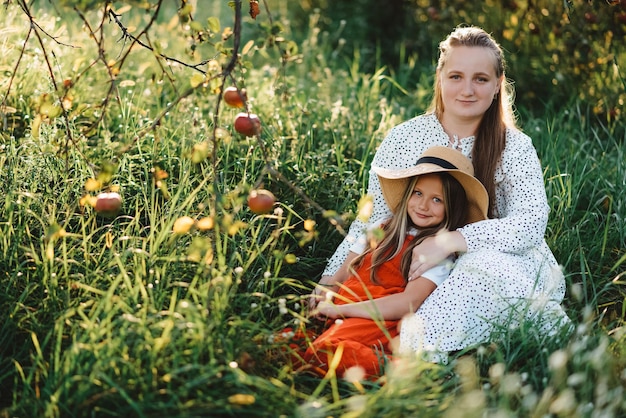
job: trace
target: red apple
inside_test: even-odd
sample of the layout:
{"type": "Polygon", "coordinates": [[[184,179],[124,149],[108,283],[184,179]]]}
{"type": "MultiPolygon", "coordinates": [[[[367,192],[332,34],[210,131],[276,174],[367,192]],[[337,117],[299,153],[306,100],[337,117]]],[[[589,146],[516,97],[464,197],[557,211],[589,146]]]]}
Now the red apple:
{"type": "Polygon", "coordinates": [[[112,216],[116,215],[119,211],[121,207],[122,201],[121,196],[116,192],[104,192],[97,195],[95,204],[94,209],[100,214],[104,216],[112,216]]]}
{"type": "Polygon", "coordinates": [[[439,10],[438,12],[437,8],[430,6],[432,7],[428,7],[427,12],[431,20],[435,20],[435,21],[440,19],[439,10]]]}
{"type": "Polygon", "coordinates": [[[258,214],[262,214],[270,212],[272,210],[276,200],[274,195],[270,191],[263,189],[257,189],[250,191],[247,200],[248,206],[253,213],[258,214]]]}
{"type": "Polygon", "coordinates": [[[584,19],[589,23],[597,23],[598,21],[597,15],[591,12],[586,12],[584,15],[584,19]]]}
{"type": "Polygon", "coordinates": [[[261,131],[261,122],[256,114],[250,113],[241,112],[235,117],[234,127],[236,131],[246,136],[253,136],[259,134],[261,131]]]}
{"type": "Polygon", "coordinates": [[[224,90],[223,97],[226,104],[232,107],[243,108],[246,100],[247,100],[246,91],[245,89],[239,90],[235,86],[230,86],[224,90]]]}

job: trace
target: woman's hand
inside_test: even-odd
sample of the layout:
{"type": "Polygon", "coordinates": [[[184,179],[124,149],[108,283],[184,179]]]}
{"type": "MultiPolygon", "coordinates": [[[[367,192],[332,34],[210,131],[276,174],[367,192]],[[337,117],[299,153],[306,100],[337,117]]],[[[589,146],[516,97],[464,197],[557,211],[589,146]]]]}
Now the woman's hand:
{"type": "Polygon", "coordinates": [[[453,253],[458,252],[463,252],[467,251],[467,246],[464,238],[458,231],[448,231],[437,234],[436,236],[427,238],[412,250],[412,259],[409,271],[408,281],[410,281],[419,277],[428,270],[436,266],[453,253]]]}

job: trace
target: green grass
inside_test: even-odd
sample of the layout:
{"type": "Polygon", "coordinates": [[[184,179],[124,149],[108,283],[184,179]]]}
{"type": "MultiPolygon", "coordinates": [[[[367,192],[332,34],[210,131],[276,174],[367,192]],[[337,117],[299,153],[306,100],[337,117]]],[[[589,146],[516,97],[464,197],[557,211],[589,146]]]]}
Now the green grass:
{"type": "MultiPolygon", "coordinates": [[[[626,360],[625,297],[626,208],[624,204],[626,135],[623,125],[599,121],[581,101],[538,109],[520,109],[521,125],[533,138],[543,164],[551,214],[546,238],[564,269],[568,286],[565,307],[578,328],[572,335],[543,336],[527,324],[515,330],[503,330],[497,341],[456,354],[447,366],[406,358],[392,364],[386,382],[346,382],[330,376],[323,380],[292,372],[285,343],[274,338],[277,331],[305,322],[303,300],[355,214],[358,200],[365,191],[369,164],[377,145],[393,125],[423,110],[428,79],[412,91],[383,68],[371,74],[360,71],[358,53],[351,62],[338,60],[336,34],[316,33],[313,19],[308,35],[299,44],[299,59],[282,67],[273,49],[260,50],[250,57],[244,80],[254,108],[265,124],[259,141],[237,135],[230,125],[236,110],[221,107],[219,122],[233,137],[212,143],[213,114],[217,96],[201,88],[172,108],[156,129],[144,131],[176,96],[166,81],[160,82],[156,65],[139,68],[151,58],[140,53],[122,74],[126,82],[96,129],[83,136],[80,129],[95,119],[107,79],[100,65],[85,73],[76,86],[69,127],[74,142],[67,142],[67,129],[60,117],[42,125],[38,137],[29,131],[37,111],[30,103],[51,89],[40,52],[29,45],[7,98],[8,79],[0,79],[0,95],[16,112],[10,114],[15,129],[2,130],[0,138],[0,318],[0,416],[32,417],[107,416],[274,416],[297,417],[460,416],[607,416],[623,416],[626,360]],[[109,184],[117,186],[124,199],[120,215],[106,219],[80,203],[87,180],[102,173],[112,165],[109,184]],[[248,190],[260,184],[274,192],[279,201],[273,214],[253,215],[244,204],[248,190]],[[174,223],[182,216],[214,219],[214,228],[174,234],[174,223]],[[191,158],[195,145],[208,143],[208,159],[195,163],[191,158]],[[168,172],[157,185],[156,169],[168,172]],[[305,220],[315,220],[314,230],[305,229],[305,220]]],[[[0,65],[7,76],[11,74],[27,26],[15,24],[21,14],[12,6],[1,17],[7,35],[0,65]]],[[[93,47],[76,50],[55,45],[59,72],[66,76],[73,65],[82,69],[93,57],[93,47]]],[[[73,44],[91,45],[85,34],[71,26],[73,44]]],[[[174,74],[184,85],[194,71],[175,67],[174,74]]],[[[429,71],[411,64],[398,76],[429,71]]],[[[47,19],[51,33],[57,22],[47,19]]]]}

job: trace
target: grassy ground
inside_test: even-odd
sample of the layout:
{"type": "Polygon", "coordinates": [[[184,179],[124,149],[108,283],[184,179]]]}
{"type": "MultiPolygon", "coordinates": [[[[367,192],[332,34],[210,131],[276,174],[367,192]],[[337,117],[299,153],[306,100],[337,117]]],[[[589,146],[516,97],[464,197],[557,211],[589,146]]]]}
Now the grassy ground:
{"type": "MultiPolygon", "coordinates": [[[[332,34],[316,33],[314,20],[308,35],[299,45],[299,62],[283,66],[268,52],[254,55],[244,78],[252,106],[264,122],[260,141],[235,134],[232,125],[235,109],[220,108],[219,125],[226,133],[214,141],[212,136],[217,95],[200,89],[171,108],[156,129],[146,129],[176,96],[173,85],[163,80],[148,54],[138,53],[119,79],[117,94],[99,125],[85,136],[83,127],[98,118],[98,103],[108,82],[105,69],[97,65],[75,84],[67,124],[60,118],[35,121],[52,86],[41,49],[30,45],[12,79],[27,26],[14,7],[0,17],[6,40],[0,46],[0,95],[5,101],[5,121],[0,142],[0,256],[0,416],[305,416],[494,416],[623,416],[626,412],[624,401],[626,354],[624,329],[626,210],[624,203],[626,134],[622,125],[599,122],[582,102],[519,110],[522,128],[532,136],[545,169],[545,181],[552,210],[546,238],[564,268],[568,286],[565,307],[578,327],[572,336],[545,337],[528,326],[503,331],[498,341],[458,354],[449,365],[426,364],[409,358],[390,370],[385,384],[313,378],[293,373],[285,359],[286,344],[273,336],[277,330],[303,322],[303,299],[355,213],[367,180],[367,169],[377,145],[393,125],[423,110],[428,80],[416,87],[402,86],[403,73],[361,73],[357,57],[347,62],[336,59],[339,46],[332,34]],[[97,192],[85,186],[96,177],[123,195],[122,211],[115,217],[102,217],[80,199],[97,192]],[[262,184],[279,198],[274,213],[255,216],[244,203],[249,188],[262,184]],[[176,222],[182,217],[209,219],[213,226],[176,234],[176,222]]],[[[85,33],[76,27],[60,28],[54,18],[40,18],[49,33],[70,33],[74,49],[55,44],[54,68],[62,77],[72,77],[95,56],[85,33]]],[[[179,83],[188,83],[193,70],[174,68],[179,83]]],[[[430,70],[406,66],[405,73],[430,70]]]]}

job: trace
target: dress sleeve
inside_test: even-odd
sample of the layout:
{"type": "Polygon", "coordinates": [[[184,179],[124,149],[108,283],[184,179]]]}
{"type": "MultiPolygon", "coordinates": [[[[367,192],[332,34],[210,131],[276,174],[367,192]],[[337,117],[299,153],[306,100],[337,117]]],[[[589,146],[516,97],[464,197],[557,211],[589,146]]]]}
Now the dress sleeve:
{"type": "Polygon", "coordinates": [[[507,136],[507,144],[501,163],[496,171],[496,219],[491,219],[468,225],[458,230],[465,238],[469,252],[487,248],[498,250],[502,252],[521,253],[542,243],[547,225],[549,210],[541,166],[535,149],[530,138],[519,131],[511,131],[507,136]]]}

